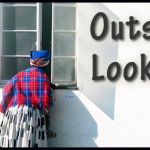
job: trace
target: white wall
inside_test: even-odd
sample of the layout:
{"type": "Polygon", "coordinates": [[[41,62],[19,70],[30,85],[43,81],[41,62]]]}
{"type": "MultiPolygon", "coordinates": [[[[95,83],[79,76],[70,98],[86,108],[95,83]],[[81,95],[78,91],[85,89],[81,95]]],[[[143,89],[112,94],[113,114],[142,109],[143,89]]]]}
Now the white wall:
{"type": "Polygon", "coordinates": [[[148,77],[145,82],[141,80],[141,59],[140,55],[143,53],[147,56],[146,63],[150,61],[150,52],[149,41],[146,41],[142,36],[144,33],[142,29],[143,24],[150,20],[149,16],[150,12],[150,3],[112,3],[114,4],[109,3],[105,3],[105,7],[106,6],[119,17],[121,21],[125,24],[125,22],[129,20],[129,16],[134,16],[135,20],[139,20],[139,25],[136,25],[135,29],[141,31],[141,36],[137,40],[133,41],[129,38],[129,28],[125,25],[124,28],[124,41],[119,41],[118,54],[118,62],[122,65],[122,70],[127,63],[132,61],[136,63],[138,67],[138,74],[136,78],[131,82],[126,82],[123,76],[117,81],[116,88],[115,111],[114,121],[118,130],[117,132],[120,134],[120,139],[118,142],[122,144],[122,146],[150,146],[150,109],[150,96],[149,87],[150,87],[148,77]]]}
{"type": "Polygon", "coordinates": [[[117,128],[115,128],[114,121],[111,119],[103,112],[93,103],[79,91],[77,90],[55,90],[55,95],[56,101],[54,106],[50,107],[49,112],[49,113],[51,117],[51,130],[52,130],[57,133],[57,138],[53,138],[49,139],[48,140],[49,147],[90,147],[111,146],[120,146],[119,138],[120,138],[117,134],[117,128]]]}

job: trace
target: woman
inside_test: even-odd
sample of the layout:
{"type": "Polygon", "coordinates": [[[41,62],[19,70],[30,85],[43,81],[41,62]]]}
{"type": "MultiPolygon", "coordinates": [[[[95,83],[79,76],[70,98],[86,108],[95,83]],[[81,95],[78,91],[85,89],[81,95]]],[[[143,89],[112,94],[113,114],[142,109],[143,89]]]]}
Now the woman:
{"type": "Polygon", "coordinates": [[[49,62],[50,56],[50,52],[47,50],[38,51],[34,50],[30,52],[30,63],[33,67],[29,68],[18,73],[6,84],[3,90],[3,98],[0,104],[0,110],[1,114],[0,119],[1,119],[0,124],[0,146],[3,147],[47,147],[47,136],[46,131],[49,127],[48,114],[48,110],[49,106],[54,104],[54,102],[52,94],[52,90],[50,85],[50,81],[48,77],[44,71],[49,62]]]}

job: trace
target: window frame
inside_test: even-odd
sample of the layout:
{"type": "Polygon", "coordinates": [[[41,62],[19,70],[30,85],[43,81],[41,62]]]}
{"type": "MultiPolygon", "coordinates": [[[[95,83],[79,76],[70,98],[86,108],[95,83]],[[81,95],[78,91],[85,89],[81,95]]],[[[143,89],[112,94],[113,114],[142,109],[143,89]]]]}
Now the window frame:
{"type": "MultiPolygon", "coordinates": [[[[28,58],[30,57],[30,53],[29,55],[2,55],[2,46],[3,42],[2,44],[3,33],[6,32],[15,32],[15,33],[19,32],[24,33],[22,32],[30,33],[28,32],[36,33],[36,50],[41,50],[42,44],[42,25],[41,27],[42,21],[42,3],[29,4],[25,3],[19,3],[15,4],[7,3],[3,4],[5,3],[0,3],[0,23],[1,21],[0,30],[0,63],[3,57],[19,58],[23,57],[24,58],[28,58]],[[3,8],[5,7],[36,7],[36,29],[34,30],[3,30],[3,8]]],[[[1,64],[0,66],[0,85],[4,85],[10,80],[2,80],[1,76],[2,66],[1,64]]]]}
{"type": "Polygon", "coordinates": [[[52,38],[51,43],[51,82],[57,86],[55,87],[59,89],[63,88],[61,89],[70,88],[78,88],[76,87],[77,85],[77,26],[78,22],[77,15],[77,3],[73,4],[60,4],[52,3],[52,29],[51,40],[52,38]],[[71,58],[75,60],[75,82],[69,82],[71,81],[66,82],[60,81],[54,81],[54,73],[53,69],[54,65],[53,66],[54,62],[53,64],[54,59],[58,59],[56,58],[68,59],[66,58],[71,58]],[[54,33],[74,33],[75,35],[75,55],[73,56],[54,56],[54,33]],[[74,7],[75,9],[75,30],[54,30],[54,15],[55,7],[74,7]]]}

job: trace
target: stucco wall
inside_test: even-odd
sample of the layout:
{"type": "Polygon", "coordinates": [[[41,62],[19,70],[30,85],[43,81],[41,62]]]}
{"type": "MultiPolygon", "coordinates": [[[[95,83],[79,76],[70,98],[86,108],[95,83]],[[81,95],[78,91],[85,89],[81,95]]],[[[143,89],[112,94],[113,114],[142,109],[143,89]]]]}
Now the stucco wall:
{"type": "Polygon", "coordinates": [[[55,96],[56,100],[54,106],[50,107],[49,112],[50,117],[51,115],[51,130],[52,130],[57,133],[57,137],[55,138],[48,139],[49,148],[50,147],[88,147],[109,146],[115,146],[120,145],[119,138],[120,138],[115,130],[117,130],[114,125],[114,121],[111,119],[86,97],[83,95],[81,91],[77,90],[55,90],[55,96]]]}

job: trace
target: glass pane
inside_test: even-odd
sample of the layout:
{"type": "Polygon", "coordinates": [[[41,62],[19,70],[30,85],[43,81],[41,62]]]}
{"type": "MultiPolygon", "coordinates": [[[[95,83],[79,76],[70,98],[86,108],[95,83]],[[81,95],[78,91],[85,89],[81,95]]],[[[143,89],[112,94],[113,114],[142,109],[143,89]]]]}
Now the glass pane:
{"type": "Polygon", "coordinates": [[[3,10],[3,29],[6,30],[35,30],[36,28],[36,7],[4,7],[3,10]]]}
{"type": "Polygon", "coordinates": [[[73,33],[54,33],[54,56],[74,56],[75,54],[75,34],[73,33]]]}
{"type": "Polygon", "coordinates": [[[75,30],[75,8],[73,7],[55,7],[54,12],[54,29],[57,30],[75,30]]]}
{"type": "Polygon", "coordinates": [[[17,3],[3,3],[4,5],[8,5],[21,4],[37,4],[33,2],[29,3],[19,2],[17,3]]]}
{"type": "Polygon", "coordinates": [[[3,57],[2,60],[1,65],[2,63],[1,67],[2,65],[1,74],[2,80],[7,80],[11,79],[14,75],[20,71],[30,67],[30,58],[12,58],[8,57],[8,58],[3,57]]]}
{"type": "Polygon", "coordinates": [[[36,33],[23,33],[19,32],[15,33],[14,32],[8,33],[10,32],[4,32],[3,35],[2,44],[3,42],[2,53],[4,55],[29,55],[31,50],[34,45],[36,41],[36,33]]]}
{"type": "Polygon", "coordinates": [[[54,68],[54,77],[53,75],[54,81],[65,81],[63,82],[72,81],[72,83],[75,79],[75,59],[69,59],[71,58],[67,59],[60,59],[56,58],[55,57],[53,66],[54,68]]]}
{"type": "Polygon", "coordinates": [[[59,4],[64,5],[62,4],[67,5],[75,5],[77,3],[72,3],[74,2],[70,3],[56,3],[54,4],[59,4]]]}

